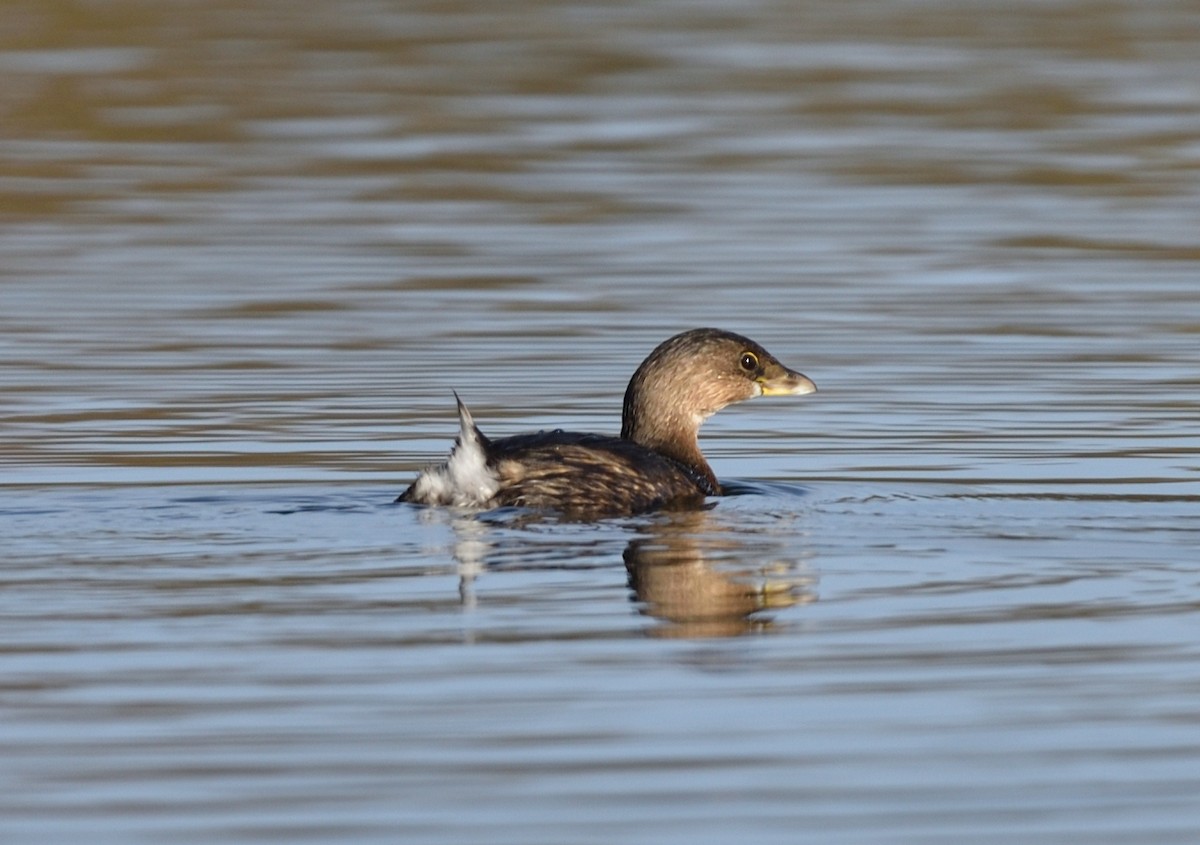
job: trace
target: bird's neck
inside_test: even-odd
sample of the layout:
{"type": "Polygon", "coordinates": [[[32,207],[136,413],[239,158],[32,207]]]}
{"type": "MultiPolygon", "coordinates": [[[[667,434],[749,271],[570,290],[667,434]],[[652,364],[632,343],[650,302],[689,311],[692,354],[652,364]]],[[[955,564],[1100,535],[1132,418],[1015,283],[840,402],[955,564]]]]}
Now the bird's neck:
{"type": "Polygon", "coordinates": [[[713,494],[719,495],[720,487],[715,474],[701,452],[698,441],[699,422],[692,418],[687,418],[674,414],[646,419],[644,414],[637,413],[641,409],[635,404],[632,408],[627,404],[623,420],[621,436],[669,458],[682,465],[708,484],[713,494]]]}

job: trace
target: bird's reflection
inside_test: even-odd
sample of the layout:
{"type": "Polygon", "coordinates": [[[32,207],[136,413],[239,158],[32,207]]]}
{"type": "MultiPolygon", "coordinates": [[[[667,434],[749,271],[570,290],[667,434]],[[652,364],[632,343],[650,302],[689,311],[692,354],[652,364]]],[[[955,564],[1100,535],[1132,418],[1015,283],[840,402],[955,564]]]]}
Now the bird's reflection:
{"type": "MultiPolygon", "coordinates": [[[[797,536],[795,526],[784,517],[765,517],[750,522],[722,519],[707,511],[662,512],[628,525],[635,533],[622,554],[633,599],[644,614],[661,622],[650,629],[651,635],[669,637],[726,637],[766,631],[774,627],[772,612],[815,600],[814,579],[794,546],[797,536]]],[[[578,537],[564,536],[561,546],[514,542],[514,529],[520,534],[548,525],[546,516],[517,511],[506,514],[459,514],[450,520],[455,536],[453,552],[458,571],[460,603],[466,609],[477,607],[476,580],[489,569],[573,568],[579,561],[578,537]]],[[[587,553],[596,554],[595,541],[588,543],[587,553]]],[[[570,534],[567,524],[553,527],[570,534]]]]}
{"type": "Polygon", "coordinates": [[[724,637],[764,631],[773,624],[770,612],[814,600],[813,581],[796,561],[779,557],[783,549],[778,537],[737,533],[713,519],[709,511],[668,514],[664,520],[651,522],[625,549],[624,558],[633,595],[647,614],[665,623],[651,630],[655,635],[675,637],[724,637]]]}

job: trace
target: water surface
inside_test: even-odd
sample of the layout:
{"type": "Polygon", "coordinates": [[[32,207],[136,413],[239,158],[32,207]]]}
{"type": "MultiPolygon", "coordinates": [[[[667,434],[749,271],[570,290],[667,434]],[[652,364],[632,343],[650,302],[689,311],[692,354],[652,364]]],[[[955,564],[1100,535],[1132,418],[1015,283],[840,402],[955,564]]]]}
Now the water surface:
{"type": "Polygon", "coordinates": [[[0,40],[0,430],[0,758],[0,836],[4,841],[537,843],[684,842],[1193,842],[1200,827],[1199,616],[1200,348],[1198,13],[1188,3],[827,4],[344,3],[321,9],[257,0],[241,4],[9,3],[0,40]],[[683,328],[715,324],[750,335],[821,386],[810,398],[759,400],[721,412],[703,430],[706,455],[735,493],[708,510],[585,523],[506,510],[480,515],[393,505],[395,495],[454,438],[453,389],[492,436],[554,426],[616,432],[625,381],[655,343],[683,328]]]}

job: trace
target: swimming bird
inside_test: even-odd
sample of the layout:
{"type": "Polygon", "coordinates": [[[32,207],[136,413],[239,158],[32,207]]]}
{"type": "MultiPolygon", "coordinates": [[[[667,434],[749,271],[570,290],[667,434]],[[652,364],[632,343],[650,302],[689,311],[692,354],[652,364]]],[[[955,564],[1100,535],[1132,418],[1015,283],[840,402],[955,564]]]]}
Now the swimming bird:
{"type": "Polygon", "coordinates": [[[476,425],[468,408],[455,393],[461,430],[446,463],[426,468],[396,502],[488,508],[514,506],[591,516],[636,514],[663,508],[696,507],[723,490],[700,449],[697,435],[704,420],[728,405],[759,396],[802,395],[816,392],[816,385],[804,375],[786,367],[757,343],[738,334],[714,328],[696,328],[673,336],[656,347],[636,370],[625,393],[620,437],[553,430],[490,440],[476,425]]]}

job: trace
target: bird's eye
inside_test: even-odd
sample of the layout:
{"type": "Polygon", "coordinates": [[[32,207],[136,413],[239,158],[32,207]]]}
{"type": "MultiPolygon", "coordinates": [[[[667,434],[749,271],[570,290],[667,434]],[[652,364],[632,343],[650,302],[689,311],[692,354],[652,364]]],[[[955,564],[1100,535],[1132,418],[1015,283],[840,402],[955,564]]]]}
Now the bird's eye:
{"type": "Polygon", "coordinates": [[[756,370],[759,362],[757,356],[750,352],[745,352],[740,359],[740,365],[742,369],[750,372],[756,370]]]}

